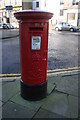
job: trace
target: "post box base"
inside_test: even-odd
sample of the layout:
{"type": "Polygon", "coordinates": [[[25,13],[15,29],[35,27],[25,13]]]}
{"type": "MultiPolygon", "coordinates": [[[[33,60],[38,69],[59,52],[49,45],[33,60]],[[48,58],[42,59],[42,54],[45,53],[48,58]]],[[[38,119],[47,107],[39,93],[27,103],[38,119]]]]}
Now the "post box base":
{"type": "Polygon", "coordinates": [[[20,84],[21,82],[21,95],[24,99],[28,100],[33,101],[39,100],[45,98],[47,93],[47,81],[38,85],[32,85],[26,84],[21,80],[20,84]]]}

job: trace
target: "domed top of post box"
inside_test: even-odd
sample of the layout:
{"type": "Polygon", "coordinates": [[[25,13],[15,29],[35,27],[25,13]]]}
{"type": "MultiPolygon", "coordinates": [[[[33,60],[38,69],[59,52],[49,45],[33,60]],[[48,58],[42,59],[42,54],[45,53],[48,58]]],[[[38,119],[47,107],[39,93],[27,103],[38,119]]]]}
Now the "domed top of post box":
{"type": "Polygon", "coordinates": [[[14,15],[18,20],[29,19],[46,19],[47,20],[52,18],[53,15],[54,14],[46,11],[36,10],[24,10],[14,13],[14,15]]]}

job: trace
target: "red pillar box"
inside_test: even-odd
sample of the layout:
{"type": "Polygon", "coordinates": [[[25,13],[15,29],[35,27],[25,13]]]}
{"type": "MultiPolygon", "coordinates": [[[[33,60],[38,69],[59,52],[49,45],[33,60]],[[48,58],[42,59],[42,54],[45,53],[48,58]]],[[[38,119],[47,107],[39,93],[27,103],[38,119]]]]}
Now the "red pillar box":
{"type": "Polygon", "coordinates": [[[24,99],[33,100],[39,100],[45,97],[46,97],[47,89],[46,72],[47,74],[47,61],[48,43],[48,32],[49,20],[53,15],[53,14],[48,12],[42,11],[26,10],[27,11],[22,10],[22,11],[15,13],[14,15],[19,21],[19,25],[20,43],[20,54],[21,72],[21,95],[24,99]]]}

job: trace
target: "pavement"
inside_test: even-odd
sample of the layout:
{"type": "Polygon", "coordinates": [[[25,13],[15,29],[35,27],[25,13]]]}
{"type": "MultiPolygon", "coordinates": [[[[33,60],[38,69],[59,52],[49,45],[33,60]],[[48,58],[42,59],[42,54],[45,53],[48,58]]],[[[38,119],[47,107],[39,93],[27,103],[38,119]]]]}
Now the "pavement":
{"type": "Polygon", "coordinates": [[[59,34],[66,35],[71,35],[80,36],[80,31],[76,32],[64,31],[56,31],[53,29],[48,32],[50,33],[58,34],[57,33],[59,34]]]}
{"type": "Polygon", "coordinates": [[[75,75],[75,72],[70,72],[68,71],[65,75],[65,72],[61,74],[52,74],[55,72],[48,71],[47,74],[47,97],[41,100],[37,101],[32,101],[24,100],[20,95],[20,81],[21,77],[20,76],[16,76],[17,74],[14,76],[6,76],[0,77],[0,90],[2,86],[2,98],[0,95],[0,109],[2,105],[2,118],[28,118],[32,119],[37,118],[79,118],[80,116],[78,105],[78,101],[80,98],[79,94],[78,93],[78,87],[79,77],[79,73],[78,71],[75,75]]]}
{"type": "MultiPolygon", "coordinates": [[[[0,114],[1,118],[5,119],[9,118],[13,119],[12,118],[18,119],[17,118],[21,119],[20,118],[26,119],[27,118],[33,119],[36,118],[62,118],[67,118],[80,119],[79,100],[80,100],[79,89],[79,81],[80,67],[74,67],[76,68],[59,69],[55,70],[51,70],[47,71],[47,84],[48,82],[47,89],[47,97],[41,100],[37,101],[32,101],[24,100],[20,95],[20,86],[21,74],[0,74],[0,90],[2,94],[0,94],[0,114]]],[[[5,39],[13,37],[19,36],[19,31],[17,30],[11,30],[10,32],[8,29],[6,33],[5,30],[2,30],[2,34],[0,29],[0,34],[2,39],[5,39]]]]}
{"type": "MultiPolygon", "coordinates": [[[[0,29],[0,39],[6,39],[16,37],[20,36],[19,35],[19,29],[12,29],[8,30],[4,29],[0,29]]],[[[80,36],[80,32],[72,32],[66,31],[68,32],[64,31],[64,32],[61,31],[49,30],[49,33],[52,33],[57,34],[55,33],[64,34],[68,34],[66,35],[72,34],[78,36],[80,36]]]]}
{"type": "Polygon", "coordinates": [[[4,29],[0,29],[0,39],[6,39],[15,37],[19,36],[19,29],[12,29],[8,30],[4,29]]]}

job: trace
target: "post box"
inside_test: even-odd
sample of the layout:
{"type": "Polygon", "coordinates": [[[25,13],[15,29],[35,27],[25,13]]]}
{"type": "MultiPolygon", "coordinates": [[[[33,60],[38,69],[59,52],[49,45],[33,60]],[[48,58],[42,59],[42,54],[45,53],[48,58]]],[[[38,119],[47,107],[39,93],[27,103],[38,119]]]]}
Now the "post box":
{"type": "Polygon", "coordinates": [[[47,62],[48,44],[48,34],[49,20],[53,15],[53,14],[48,12],[36,10],[24,10],[14,13],[14,15],[19,21],[19,31],[20,49],[20,57],[21,75],[21,95],[24,99],[31,100],[39,100],[45,97],[46,97],[47,89],[47,82],[46,78],[47,70],[47,62]]]}

